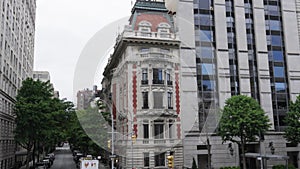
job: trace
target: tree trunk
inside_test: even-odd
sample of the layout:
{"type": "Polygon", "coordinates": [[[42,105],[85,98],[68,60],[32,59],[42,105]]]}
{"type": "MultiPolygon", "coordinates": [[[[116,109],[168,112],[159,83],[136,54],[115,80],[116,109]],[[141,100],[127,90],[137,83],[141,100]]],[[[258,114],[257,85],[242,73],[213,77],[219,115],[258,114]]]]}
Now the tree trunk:
{"type": "Polygon", "coordinates": [[[35,159],[36,145],[36,141],[34,141],[33,148],[32,158],[33,162],[33,166],[35,166],[35,159]]]}
{"type": "Polygon", "coordinates": [[[30,152],[30,148],[27,149],[26,163],[26,169],[29,169],[30,155],[31,157],[30,152]]]}
{"type": "Polygon", "coordinates": [[[246,167],[246,163],[245,150],[245,145],[242,141],[241,145],[242,153],[242,157],[243,169],[248,169],[246,167]]]}
{"type": "Polygon", "coordinates": [[[45,150],[45,146],[43,145],[42,149],[42,153],[43,157],[46,155],[45,150]]]}
{"type": "Polygon", "coordinates": [[[40,159],[40,144],[38,140],[37,146],[37,150],[38,154],[37,155],[37,161],[41,160],[40,159]]]}

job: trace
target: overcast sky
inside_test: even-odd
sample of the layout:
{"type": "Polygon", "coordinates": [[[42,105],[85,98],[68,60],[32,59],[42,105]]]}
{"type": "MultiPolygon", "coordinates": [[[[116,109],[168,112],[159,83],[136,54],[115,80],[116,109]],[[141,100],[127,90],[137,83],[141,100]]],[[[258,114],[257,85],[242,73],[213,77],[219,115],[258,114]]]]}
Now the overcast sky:
{"type": "MultiPolygon", "coordinates": [[[[100,30],[107,25],[117,20],[130,15],[131,7],[131,0],[112,0],[108,1],[100,0],[37,0],[36,34],[35,39],[35,57],[34,70],[43,70],[50,71],[51,81],[54,85],[55,89],[59,91],[61,98],[66,98],[69,100],[73,100],[73,80],[76,63],[84,47],[90,39],[100,30]]],[[[90,88],[93,86],[86,86],[86,88],[90,88]]],[[[111,30],[117,33],[117,27],[116,30],[111,30]]]]}

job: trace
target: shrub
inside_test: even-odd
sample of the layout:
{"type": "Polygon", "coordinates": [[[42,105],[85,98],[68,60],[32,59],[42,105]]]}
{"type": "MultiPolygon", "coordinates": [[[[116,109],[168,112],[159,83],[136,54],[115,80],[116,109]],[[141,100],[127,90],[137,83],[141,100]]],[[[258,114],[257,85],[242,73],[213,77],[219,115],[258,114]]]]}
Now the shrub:
{"type": "MultiPolygon", "coordinates": [[[[273,166],[272,169],[286,169],[285,165],[275,165],[277,166],[273,166]]],[[[288,169],[297,169],[292,165],[288,165],[288,169]]]]}

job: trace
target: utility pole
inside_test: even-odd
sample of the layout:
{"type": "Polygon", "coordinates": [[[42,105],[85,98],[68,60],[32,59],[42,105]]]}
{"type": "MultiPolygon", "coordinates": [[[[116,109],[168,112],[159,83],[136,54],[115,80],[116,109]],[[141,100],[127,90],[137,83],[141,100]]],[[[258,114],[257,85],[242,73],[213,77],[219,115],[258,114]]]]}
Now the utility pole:
{"type": "Polygon", "coordinates": [[[112,121],[111,122],[112,132],[111,130],[112,136],[111,135],[112,139],[112,154],[111,165],[111,169],[114,169],[114,158],[115,160],[114,153],[114,122],[112,109],[110,107],[111,117],[112,121]]]}
{"type": "Polygon", "coordinates": [[[131,125],[132,129],[131,134],[131,154],[132,168],[130,169],[133,169],[133,121],[131,121],[131,125]]]}

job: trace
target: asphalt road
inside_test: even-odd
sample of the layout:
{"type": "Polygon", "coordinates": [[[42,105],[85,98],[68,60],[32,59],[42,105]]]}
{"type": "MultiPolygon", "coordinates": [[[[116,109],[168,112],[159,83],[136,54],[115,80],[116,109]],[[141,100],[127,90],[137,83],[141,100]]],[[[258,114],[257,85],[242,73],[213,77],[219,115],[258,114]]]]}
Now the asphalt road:
{"type": "Polygon", "coordinates": [[[76,169],[76,166],[74,161],[73,160],[72,152],[69,150],[56,150],[55,154],[55,158],[54,163],[51,167],[50,169],[76,169]]]}

